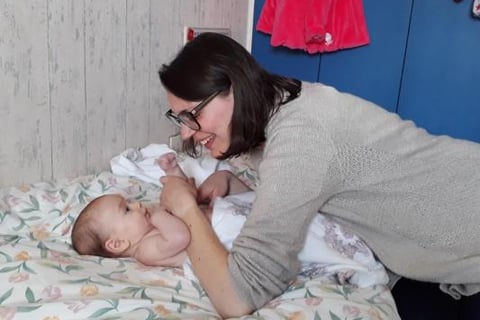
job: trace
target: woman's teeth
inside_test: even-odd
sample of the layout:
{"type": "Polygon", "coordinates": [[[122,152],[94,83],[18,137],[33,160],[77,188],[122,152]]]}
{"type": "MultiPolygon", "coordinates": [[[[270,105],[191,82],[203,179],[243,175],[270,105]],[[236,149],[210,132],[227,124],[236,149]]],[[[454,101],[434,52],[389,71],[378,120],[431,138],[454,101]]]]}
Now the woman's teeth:
{"type": "Polygon", "coordinates": [[[204,145],[207,144],[211,139],[212,141],[213,136],[209,136],[211,137],[207,137],[207,138],[200,141],[200,144],[204,145]]]}

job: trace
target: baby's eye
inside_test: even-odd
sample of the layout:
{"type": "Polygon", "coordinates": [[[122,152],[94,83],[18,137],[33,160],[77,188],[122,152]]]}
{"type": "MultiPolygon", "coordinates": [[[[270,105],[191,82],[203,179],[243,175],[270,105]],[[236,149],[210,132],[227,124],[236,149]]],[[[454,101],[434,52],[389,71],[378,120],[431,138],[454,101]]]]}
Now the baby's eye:
{"type": "Polygon", "coordinates": [[[131,207],[131,201],[127,200],[125,206],[125,214],[129,213],[131,210],[130,205],[131,207]]]}

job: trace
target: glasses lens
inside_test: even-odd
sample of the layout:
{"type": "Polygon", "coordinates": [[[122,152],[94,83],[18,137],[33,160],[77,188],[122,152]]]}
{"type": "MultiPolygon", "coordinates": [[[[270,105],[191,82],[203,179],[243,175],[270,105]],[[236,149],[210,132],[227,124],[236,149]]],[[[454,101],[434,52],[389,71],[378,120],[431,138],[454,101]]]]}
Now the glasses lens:
{"type": "Polygon", "coordinates": [[[198,130],[200,129],[200,125],[192,114],[193,113],[182,111],[178,116],[179,121],[189,128],[193,130],[198,130]]]}

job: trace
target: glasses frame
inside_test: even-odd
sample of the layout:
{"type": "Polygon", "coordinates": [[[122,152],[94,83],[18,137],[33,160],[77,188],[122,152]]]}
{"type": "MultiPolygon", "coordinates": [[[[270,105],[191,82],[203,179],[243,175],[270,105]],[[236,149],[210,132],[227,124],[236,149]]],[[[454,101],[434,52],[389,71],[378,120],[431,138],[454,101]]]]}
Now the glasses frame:
{"type": "Polygon", "coordinates": [[[216,91],[202,101],[197,105],[190,111],[182,110],[177,116],[170,108],[165,114],[166,117],[177,126],[180,127],[184,125],[190,129],[196,131],[198,131],[202,128],[196,118],[199,112],[218,95],[222,92],[220,91],[216,91]]]}

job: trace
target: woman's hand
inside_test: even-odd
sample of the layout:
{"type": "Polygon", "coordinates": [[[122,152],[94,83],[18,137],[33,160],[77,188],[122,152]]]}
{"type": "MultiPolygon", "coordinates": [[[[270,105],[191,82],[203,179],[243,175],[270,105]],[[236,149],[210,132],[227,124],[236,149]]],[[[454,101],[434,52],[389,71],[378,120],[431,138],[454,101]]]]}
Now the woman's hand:
{"type": "Polygon", "coordinates": [[[234,194],[243,192],[252,191],[249,187],[230,171],[222,170],[223,171],[218,171],[209,176],[200,186],[198,190],[197,199],[199,203],[204,203],[212,205],[213,201],[216,197],[222,197],[230,194],[234,194]]]}
{"type": "Polygon", "coordinates": [[[213,200],[217,197],[222,197],[229,194],[229,183],[231,172],[222,170],[216,172],[211,175],[199,186],[198,190],[197,199],[199,203],[211,204],[213,200]]]}
{"type": "Polygon", "coordinates": [[[175,176],[165,176],[160,179],[163,185],[162,191],[160,195],[160,202],[169,212],[183,220],[185,215],[193,208],[198,208],[197,201],[197,191],[193,179],[187,179],[175,176]]]}

